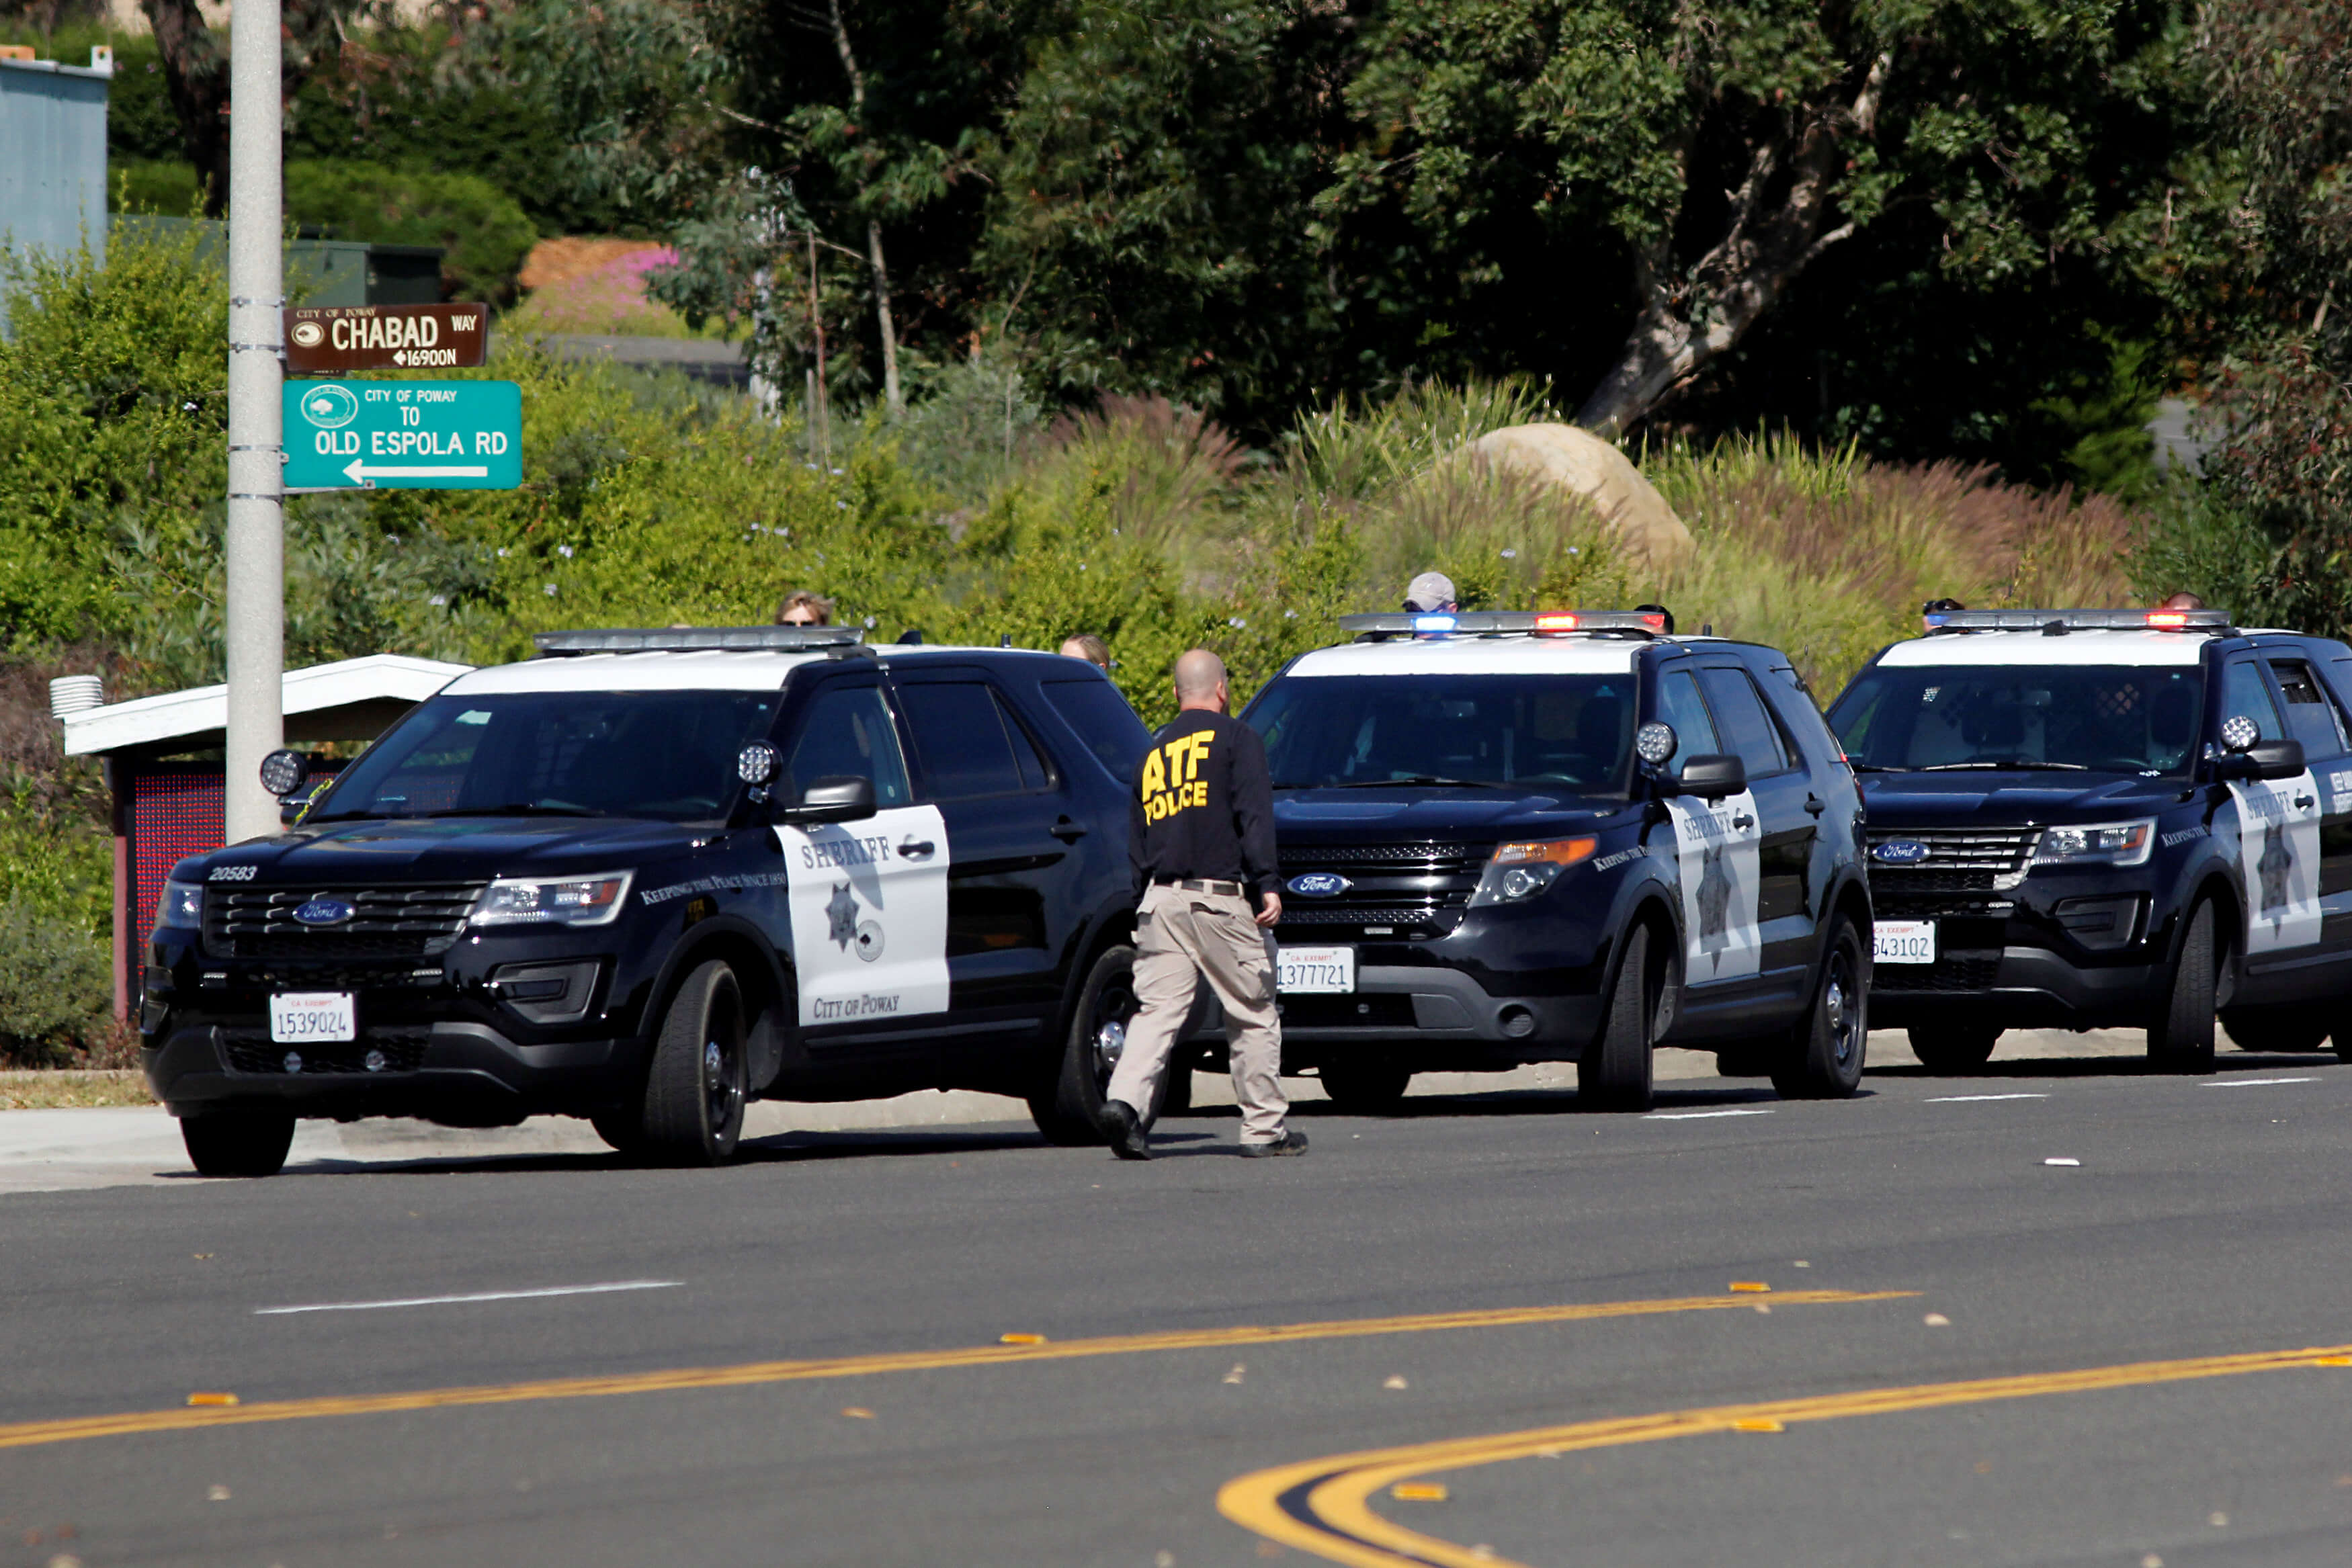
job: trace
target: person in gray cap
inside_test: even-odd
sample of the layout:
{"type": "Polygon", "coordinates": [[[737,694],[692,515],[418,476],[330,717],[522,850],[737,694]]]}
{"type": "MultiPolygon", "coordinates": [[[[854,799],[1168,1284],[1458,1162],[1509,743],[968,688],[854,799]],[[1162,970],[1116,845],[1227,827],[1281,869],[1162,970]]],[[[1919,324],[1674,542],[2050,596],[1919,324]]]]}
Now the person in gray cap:
{"type": "Polygon", "coordinates": [[[1433,570],[1415,576],[1409,584],[1402,608],[1407,612],[1428,613],[1454,612],[1457,608],[1455,587],[1448,577],[1433,570]]]}

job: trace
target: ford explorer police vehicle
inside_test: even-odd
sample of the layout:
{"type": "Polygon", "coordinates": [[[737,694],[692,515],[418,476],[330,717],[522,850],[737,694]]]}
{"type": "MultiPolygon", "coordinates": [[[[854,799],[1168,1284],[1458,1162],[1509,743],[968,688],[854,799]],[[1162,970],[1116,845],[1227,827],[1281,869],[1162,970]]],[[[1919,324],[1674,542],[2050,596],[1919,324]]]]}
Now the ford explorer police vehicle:
{"type": "Polygon", "coordinates": [[[1786,1095],[1850,1095],[1863,1069],[1870,917],[1856,785],[1787,657],[1751,643],[1668,635],[1662,612],[1381,614],[1341,618],[1358,640],[1297,658],[1257,695],[1243,716],[1265,737],[1274,785],[1284,914],[1276,932],[1286,1061],[1317,1070],[1335,1102],[1372,1109],[1394,1103],[1414,1071],[1498,1070],[1547,1060],[1578,1061],[1580,1096],[1615,1109],[1649,1104],[1654,1045],[1717,1050],[1727,1071],[1769,1073],[1786,1095]]]}
{"type": "Polygon", "coordinates": [[[264,779],[288,800],[289,831],[181,862],[164,894],[143,978],[144,1063],[201,1172],[267,1176],[281,1166],[297,1116],[412,1115],[467,1125],[509,1124],[534,1113],[585,1115],[615,1147],[666,1160],[716,1163],[732,1153],[748,1098],[846,1099],[956,1085],[1024,1095],[1049,1137],[1084,1143],[1133,1003],[1127,783],[1150,736],[1103,674],[1081,661],[1026,652],[859,644],[854,629],[778,628],[549,633],[533,661],[467,674],[414,709],[310,800],[301,793],[305,758],[272,753],[264,779]]]}
{"type": "Polygon", "coordinates": [[[2336,642],[2280,632],[2237,631],[2222,611],[1931,610],[1923,637],[1889,646],[1859,674],[1829,711],[1865,794],[1875,915],[1874,1022],[1907,1027],[1916,1054],[1932,1069],[1962,1072],[1984,1064],[2003,1029],[2146,1027],[2150,1059],[2173,1071],[2211,1070],[2217,1012],[2242,1046],[2312,1051],[2351,1023],[2341,1000],[2352,991],[2352,650],[2336,642]]]}

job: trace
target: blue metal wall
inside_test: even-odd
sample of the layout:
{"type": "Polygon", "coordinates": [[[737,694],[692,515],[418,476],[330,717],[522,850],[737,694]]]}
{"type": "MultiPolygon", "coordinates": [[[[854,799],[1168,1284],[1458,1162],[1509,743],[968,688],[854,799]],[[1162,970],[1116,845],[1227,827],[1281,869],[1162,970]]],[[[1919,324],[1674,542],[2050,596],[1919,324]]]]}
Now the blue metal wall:
{"type": "Polygon", "coordinates": [[[64,67],[52,62],[0,58],[0,243],[16,249],[71,250],[87,239],[95,253],[102,256],[106,231],[107,112],[111,64],[110,50],[101,68],[64,67]]]}

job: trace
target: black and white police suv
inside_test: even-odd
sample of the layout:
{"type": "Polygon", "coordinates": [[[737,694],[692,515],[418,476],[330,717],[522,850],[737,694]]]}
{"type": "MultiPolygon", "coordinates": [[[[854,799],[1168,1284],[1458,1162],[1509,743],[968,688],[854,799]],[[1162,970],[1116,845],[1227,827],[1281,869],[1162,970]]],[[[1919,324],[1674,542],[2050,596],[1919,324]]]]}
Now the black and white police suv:
{"type": "Polygon", "coordinates": [[[2179,1071],[2211,1069],[2217,1014],[2247,1048],[2313,1051],[2352,1024],[2345,998],[2352,993],[2352,650],[2336,642],[2277,632],[2239,632],[2222,611],[1929,610],[1926,634],[1882,651],[1832,704],[1829,718],[1863,780],[1875,912],[1875,1022],[1907,1026],[1916,1052],[1931,1068],[1962,1072],[1983,1064],[2005,1028],[2146,1027],[2151,1059],[2179,1071]]]}
{"type": "Polygon", "coordinates": [[[179,1116],[194,1163],[206,1174],[268,1175],[281,1166],[297,1116],[412,1115],[467,1125],[509,1124],[534,1113],[584,1114],[614,1146],[664,1160],[716,1163],[734,1150],[747,1098],[843,1099],[963,1086],[1024,1095],[1049,1137],[1098,1143],[1090,1120],[1132,1001],[1128,781],[1150,736],[1113,685],[1085,662],[1031,652],[861,644],[854,629],[750,628],[547,634],[534,660],[464,674],[405,716],[311,800],[300,795],[306,759],[274,752],[264,780],[288,800],[288,831],[184,861],[172,873],[142,979],[145,1062],[153,1091],[179,1116]]]}
{"type": "Polygon", "coordinates": [[[1662,1043],[1717,1051],[1727,1071],[1769,1072],[1784,1094],[1851,1094],[1862,1072],[1870,918],[1856,786],[1787,657],[1751,643],[1668,635],[1666,615],[1634,612],[1349,616],[1357,641],[1297,657],[1259,693],[1243,716],[1265,737],[1274,784],[1284,915],[1276,931],[1286,1061],[1317,1068],[1335,1102],[1372,1108],[1394,1103],[1416,1070],[1476,1071],[1575,1060],[1582,1096],[1616,1109],[1651,1103],[1653,1046],[1662,1043]]]}

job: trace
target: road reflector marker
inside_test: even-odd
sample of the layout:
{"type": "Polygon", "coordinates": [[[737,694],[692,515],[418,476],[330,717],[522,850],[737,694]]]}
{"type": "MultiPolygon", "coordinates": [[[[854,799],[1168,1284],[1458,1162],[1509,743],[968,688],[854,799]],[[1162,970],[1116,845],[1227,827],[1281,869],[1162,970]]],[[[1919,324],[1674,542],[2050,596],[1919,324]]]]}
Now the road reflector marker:
{"type": "Polygon", "coordinates": [[[1780,1433],[1786,1430],[1785,1426],[1781,1421],[1767,1417],[1748,1417],[1736,1420],[1731,1423],[1733,1430],[1747,1433],[1780,1433]]]}
{"type": "Polygon", "coordinates": [[[1769,1292],[1771,1288],[1769,1283],[1757,1281],[1736,1281],[1729,1282],[1728,1289],[1734,1292],[1769,1292]]]}
{"type": "Polygon", "coordinates": [[[1047,1343],[1046,1336],[1038,1333],[1015,1332],[1000,1334],[1000,1343],[1010,1345],[1026,1345],[1042,1344],[1047,1343]]]}
{"type": "Polygon", "coordinates": [[[1402,1375],[1392,1375],[1384,1380],[1382,1386],[1386,1390],[1396,1391],[1406,1390],[1409,1386],[1407,1380],[1402,1375]]]}
{"type": "Polygon", "coordinates": [[[1401,1481],[1391,1488],[1391,1496],[1400,1500],[1421,1501],[1441,1501],[1448,1500],[1449,1490],[1444,1483],[1423,1481],[1401,1481]]]}
{"type": "Polygon", "coordinates": [[[1937,1327],[1950,1327],[1950,1320],[1944,1314],[1937,1312],[1930,1312],[1924,1315],[1923,1322],[1926,1326],[1937,1327]]]}
{"type": "Polygon", "coordinates": [[[2065,1167],[2079,1167],[2081,1164],[2080,1159],[2070,1157],[2050,1157],[2043,1161],[2044,1166],[2065,1167]]]}
{"type": "Polygon", "coordinates": [[[870,1420],[876,1418],[874,1412],[867,1408],[859,1406],[848,1406],[841,1409],[841,1415],[845,1417],[870,1420]]]}
{"type": "Polygon", "coordinates": [[[188,1406],[205,1407],[217,1407],[235,1406],[241,1403],[237,1395],[226,1392],[193,1392],[187,1396],[186,1403],[188,1406]]]}

